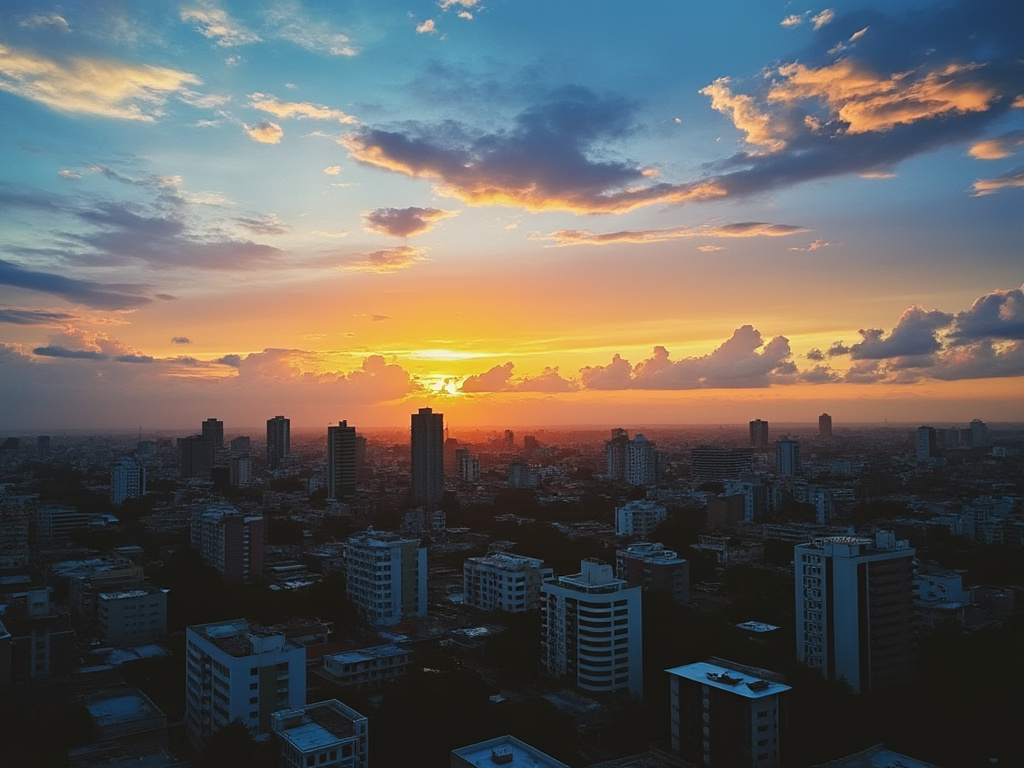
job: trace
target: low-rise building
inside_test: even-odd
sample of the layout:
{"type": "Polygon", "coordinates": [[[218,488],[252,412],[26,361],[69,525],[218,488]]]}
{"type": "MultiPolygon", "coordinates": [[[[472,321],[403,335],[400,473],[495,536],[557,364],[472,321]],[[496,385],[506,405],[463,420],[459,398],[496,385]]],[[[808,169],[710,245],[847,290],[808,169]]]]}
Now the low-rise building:
{"type": "Polygon", "coordinates": [[[540,590],[543,580],[553,576],[553,569],[544,567],[542,560],[509,553],[495,553],[484,557],[470,557],[463,564],[463,578],[465,603],[482,610],[500,610],[513,613],[534,610],[540,606],[540,590]]]}
{"type": "Polygon", "coordinates": [[[350,686],[362,689],[379,687],[406,673],[411,661],[411,651],[394,644],[386,644],[323,656],[324,671],[340,686],[350,686]]]}
{"type": "Polygon", "coordinates": [[[616,535],[627,536],[645,540],[650,536],[656,526],[667,519],[667,511],[665,506],[652,501],[640,500],[632,500],[616,509],[616,535]]]}
{"type": "Polygon", "coordinates": [[[499,766],[506,768],[569,768],[566,764],[546,754],[526,743],[510,735],[506,735],[456,749],[451,752],[450,768],[495,768],[499,766]]]}
{"type": "Polygon", "coordinates": [[[271,729],[278,737],[281,749],[279,765],[284,768],[365,768],[369,765],[368,754],[368,719],[336,699],[331,699],[294,708],[277,711],[271,716],[271,729]]]}
{"type": "Polygon", "coordinates": [[[99,595],[97,603],[97,620],[100,636],[104,641],[116,645],[126,646],[149,643],[165,636],[167,632],[167,590],[153,587],[144,587],[137,589],[115,592],[106,592],[99,595]]]}
{"type": "Polygon", "coordinates": [[[679,557],[675,551],[664,548],[663,544],[642,542],[617,551],[616,556],[616,577],[625,580],[630,587],[638,586],[645,590],[658,589],[669,592],[677,603],[686,605],[689,601],[689,561],[679,557]]]}

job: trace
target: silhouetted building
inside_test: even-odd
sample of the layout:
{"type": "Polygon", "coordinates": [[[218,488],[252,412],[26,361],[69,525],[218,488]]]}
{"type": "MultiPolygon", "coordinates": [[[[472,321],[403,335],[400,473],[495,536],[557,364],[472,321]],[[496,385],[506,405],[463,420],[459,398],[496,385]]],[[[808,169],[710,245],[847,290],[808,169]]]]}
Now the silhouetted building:
{"type": "Polygon", "coordinates": [[[915,453],[917,461],[926,461],[939,455],[939,450],[936,430],[929,426],[922,426],[917,429],[915,436],[915,453]]]}
{"type": "Polygon", "coordinates": [[[357,440],[356,429],[347,425],[347,421],[342,421],[336,426],[328,427],[327,452],[327,470],[328,498],[334,500],[348,499],[355,496],[357,476],[357,440]]]}
{"type": "Polygon", "coordinates": [[[252,442],[250,437],[246,436],[239,436],[232,439],[229,443],[230,450],[233,455],[246,455],[251,453],[251,448],[252,442]]]}
{"type": "Polygon", "coordinates": [[[411,416],[411,463],[412,495],[414,504],[434,505],[439,503],[443,497],[444,489],[444,461],[443,450],[444,438],[443,413],[433,413],[432,408],[422,408],[411,416]]]}
{"type": "Polygon", "coordinates": [[[614,480],[624,480],[626,476],[627,456],[627,450],[630,442],[627,431],[621,428],[611,429],[611,439],[605,443],[606,469],[606,476],[614,480]]]}
{"type": "Polygon", "coordinates": [[[696,485],[705,482],[739,478],[742,474],[751,472],[753,468],[753,454],[751,449],[733,449],[716,446],[705,446],[697,447],[691,451],[691,479],[696,485]]]}
{"type": "Polygon", "coordinates": [[[892,688],[909,682],[913,663],[913,585],[915,551],[904,541],[897,541],[891,532],[880,531],[874,540],[853,536],[826,537],[794,548],[796,603],[796,647],[798,660],[830,679],[844,679],[857,693],[892,688]]]}
{"type": "Polygon", "coordinates": [[[17,682],[70,675],[75,667],[77,656],[75,635],[69,614],[50,604],[51,587],[31,587],[24,591],[6,595],[7,609],[0,624],[0,661],[9,661],[9,666],[0,668],[0,681],[17,682]]]}
{"type": "Polygon", "coordinates": [[[212,417],[205,420],[202,424],[202,436],[211,442],[213,452],[224,448],[224,425],[222,421],[212,417]]]}
{"type": "Polygon", "coordinates": [[[769,422],[760,419],[749,421],[750,441],[750,446],[752,450],[759,453],[767,451],[769,443],[769,422]]]}
{"type": "Polygon", "coordinates": [[[626,458],[625,481],[631,485],[654,485],[657,481],[657,457],[655,444],[648,441],[643,434],[638,433],[633,440],[628,443],[626,450],[626,458]]]}
{"type": "Polygon", "coordinates": [[[215,568],[226,580],[249,582],[261,574],[264,560],[264,520],[262,516],[247,515],[228,505],[211,505],[205,509],[194,512],[191,521],[191,544],[208,564],[215,568]]]}
{"type": "Polygon", "coordinates": [[[674,600],[680,604],[687,604],[689,600],[689,562],[674,551],[667,549],[660,543],[641,542],[618,550],[616,554],[616,577],[625,580],[630,587],[640,587],[644,590],[654,589],[663,590],[671,594],[674,600]]]}
{"type": "Polygon", "coordinates": [[[526,743],[510,735],[506,735],[452,750],[450,757],[450,768],[473,768],[507,766],[511,768],[570,768],[564,763],[557,760],[526,743]]]}
{"type": "Polygon", "coordinates": [[[252,462],[248,455],[233,456],[229,461],[229,484],[235,487],[246,487],[252,482],[252,462]]]}
{"type": "Polygon", "coordinates": [[[51,448],[51,440],[50,436],[38,436],[36,449],[38,457],[43,458],[49,455],[51,448]]]}
{"type": "Polygon", "coordinates": [[[981,447],[987,445],[988,441],[988,434],[987,425],[979,419],[975,419],[970,422],[970,439],[972,447],[981,447]]]}
{"type": "Polygon", "coordinates": [[[832,435],[832,418],[828,413],[824,413],[819,416],[818,423],[819,436],[823,438],[830,438],[832,435]]]}
{"type": "Polygon", "coordinates": [[[272,470],[278,469],[283,461],[290,453],[290,420],[282,416],[276,416],[267,420],[267,454],[268,468],[272,470]]]}
{"type": "Polygon", "coordinates": [[[797,440],[790,438],[784,438],[776,442],[776,471],[779,476],[786,477],[794,477],[800,474],[800,446],[797,440]]]}
{"type": "Polygon", "coordinates": [[[167,590],[153,587],[141,587],[130,590],[99,593],[96,613],[100,637],[106,642],[114,645],[127,646],[139,645],[153,642],[167,635],[167,590]]]}
{"type": "Polygon", "coordinates": [[[214,445],[208,437],[201,435],[196,435],[177,439],[180,475],[181,479],[210,479],[214,453],[214,445]]]}
{"type": "Polygon", "coordinates": [[[615,522],[616,534],[620,536],[627,536],[646,540],[657,525],[667,520],[667,510],[665,506],[656,502],[645,500],[634,500],[616,508],[615,515],[615,522]]]}
{"type": "Polygon", "coordinates": [[[464,482],[479,482],[480,478],[480,462],[478,458],[472,455],[468,448],[459,448],[456,452],[456,462],[458,479],[464,482]]]}

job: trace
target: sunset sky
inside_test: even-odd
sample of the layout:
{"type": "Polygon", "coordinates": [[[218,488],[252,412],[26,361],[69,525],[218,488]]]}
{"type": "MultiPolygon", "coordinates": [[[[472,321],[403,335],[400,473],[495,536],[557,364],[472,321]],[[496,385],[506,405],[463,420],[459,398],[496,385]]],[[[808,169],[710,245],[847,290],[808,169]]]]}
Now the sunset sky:
{"type": "Polygon", "coordinates": [[[296,425],[404,426],[415,409],[431,405],[458,426],[742,423],[754,418],[809,423],[828,410],[836,424],[881,421],[934,423],[1024,421],[1024,14],[1018,0],[830,2],[646,0],[637,3],[515,0],[381,0],[188,2],[124,0],[52,3],[6,0],[0,13],[0,430],[195,428],[207,417],[222,418],[229,433],[283,413],[296,425]]]}

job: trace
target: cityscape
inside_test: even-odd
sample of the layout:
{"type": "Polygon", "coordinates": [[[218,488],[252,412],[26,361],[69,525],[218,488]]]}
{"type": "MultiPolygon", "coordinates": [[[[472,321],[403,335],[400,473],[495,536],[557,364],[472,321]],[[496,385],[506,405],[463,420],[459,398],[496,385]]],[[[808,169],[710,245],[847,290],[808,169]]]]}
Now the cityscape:
{"type": "Polygon", "coordinates": [[[0,765],[49,768],[1021,768],[1024,758],[1024,16],[1014,0],[923,0],[552,2],[529,0],[11,0],[0,4],[0,708],[0,765]]]}
{"type": "Polygon", "coordinates": [[[626,768],[899,766],[925,768],[1018,765],[1023,755],[1020,642],[1024,641],[1024,425],[975,421],[955,426],[844,425],[825,413],[806,425],[754,419],[744,426],[452,431],[441,413],[424,406],[410,415],[408,430],[362,430],[344,420],[318,434],[276,414],[256,434],[241,434],[216,416],[197,421],[194,434],[9,435],[0,444],[0,700],[11,764],[92,768],[213,766],[520,766],[626,768]]]}

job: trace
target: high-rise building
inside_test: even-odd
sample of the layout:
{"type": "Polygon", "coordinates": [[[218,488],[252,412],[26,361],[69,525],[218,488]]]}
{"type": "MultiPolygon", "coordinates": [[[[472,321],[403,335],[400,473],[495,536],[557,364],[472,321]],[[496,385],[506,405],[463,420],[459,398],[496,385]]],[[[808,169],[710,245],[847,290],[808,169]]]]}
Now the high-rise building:
{"type": "Polygon", "coordinates": [[[643,540],[648,539],[656,526],[667,519],[667,510],[665,506],[654,501],[642,500],[632,500],[623,505],[616,508],[615,516],[616,534],[622,536],[628,536],[643,540]]]}
{"type": "Polygon", "coordinates": [[[632,485],[653,485],[657,480],[657,456],[655,444],[648,441],[643,434],[638,433],[633,440],[628,443],[626,451],[626,463],[625,478],[626,482],[632,485]]]}
{"type": "Polygon", "coordinates": [[[347,540],[344,548],[347,596],[371,624],[390,625],[407,618],[426,615],[427,550],[421,544],[419,539],[406,539],[392,533],[368,531],[352,536],[347,540]]]}
{"type": "Polygon", "coordinates": [[[251,483],[252,477],[252,462],[248,455],[233,456],[229,461],[229,482],[232,486],[239,487],[246,487],[251,483]]]}
{"type": "Polygon", "coordinates": [[[794,547],[797,659],[830,679],[843,679],[858,693],[895,687],[909,681],[913,659],[913,560],[916,551],[887,531],[880,531],[874,540],[853,536],[827,537],[794,547]]]}
{"type": "Polygon", "coordinates": [[[469,557],[463,565],[465,604],[483,610],[499,610],[511,613],[533,610],[540,606],[540,589],[543,580],[553,576],[553,569],[543,567],[543,560],[507,553],[497,553],[482,557],[469,557]]]}
{"type": "Polygon", "coordinates": [[[456,452],[456,463],[458,479],[464,482],[479,482],[480,476],[480,462],[478,457],[472,455],[468,448],[459,448],[456,452]]]}
{"type": "Polygon", "coordinates": [[[800,449],[799,442],[795,439],[786,437],[777,441],[776,446],[776,471],[779,476],[786,477],[796,477],[800,472],[800,449]]]}
{"type": "Polygon", "coordinates": [[[606,471],[606,477],[615,480],[626,480],[627,452],[630,443],[626,429],[616,428],[611,430],[611,439],[605,443],[606,471]]]}
{"type": "Polygon", "coordinates": [[[832,435],[832,418],[828,413],[824,413],[819,416],[818,423],[819,436],[823,438],[830,438],[832,435]]]}
{"type": "Polygon", "coordinates": [[[939,455],[938,441],[936,431],[933,427],[927,426],[922,426],[917,429],[915,436],[915,453],[917,461],[926,461],[939,455]]]}
{"type": "Polygon", "coordinates": [[[439,504],[442,499],[444,491],[444,456],[443,452],[444,438],[443,414],[433,413],[431,408],[420,408],[418,413],[411,415],[411,457],[412,495],[414,504],[429,505],[439,504]]]}
{"type": "Polygon", "coordinates": [[[733,449],[717,446],[703,445],[691,450],[691,480],[696,484],[704,482],[738,478],[743,474],[753,471],[753,453],[751,449],[733,449]]]}
{"type": "Polygon", "coordinates": [[[988,434],[987,425],[979,419],[975,419],[970,422],[970,443],[972,447],[978,447],[985,446],[988,442],[988,434]]]}
{"type": "Polygon", "coordinates": [[[222,421],[212,417],[205,420],[202,424],[202,436],[211,442],[213,452],[224,448],[224,425],[222,421]]]}
{"type": "Polygon", "coordinates": [[[283,709],[297,709],[305,706],[306,684],[306,648],[288,640],[282,628],[266,628],[241,619],[187,627],[186,632],[186,682],[185,723],[188,735],[194,746],[198,747],[214,732],[238,719],[255,735],[270,732],[273,713],[283,709]]]}
{"type": "Polygon", "coordinates": [[[271,730],[277,735],[280,746],[281,760],[280,765],[298,768],[313,766],[320,768],[368,768],[368,721],[366,717],[334,698],[293,709],[287,709],[276,712],[271,716],[271,730]]]}
{"type": "Polygon", "coordinates": [[[214,455],[214,449],[212,441],[201,434],[177,439],[180,474],[181,479],[210,479],[214,455]]]}
{"type": "Polygon", "coordinates": [[[750,448],[756,452],[762,453],[767,451],[769,443],[769,422],[760,419],[749,421],[750,443],[750,448]]]}
{"type": "Polygon", "coordinates": [[[444,472],[445,476],[456,476],[458,470],[457,463],[458,459],[459,443],[457,439],[449,437],[445,439],[443,446],[444,466],[444,472]]]}
{"type": "Polygon", "coordinates": [[[229,505],[212,505],[196,511],[192,514],[190,537],[192,547],[197,550],[205,561],[219,572],[226,580],[247,582],[262,574],[264,554],[264,518],[260,516],[246,515],[229,505]]]}
{"type": "Polygon", "coordinates": [[[791,689],[776,674],[715,659],[669,669],[671,694],[671,750],[689,764],[712,768],[781,768],[789,763],[787,751],[788,721],[788,693],[791,689]]]}
{"type": "Polygon", "coordinates": [[[122,458],[111,468],[111,478],[110,501],[115,506],[119,506],[127,499],[141,498],[146,492],[146,480],[145,467],[139,462],[130,458],[122,458]]]}
{"type": "Polygon", "coordinates": [[[357,440],[356,429],[347,425],[347,421],[342,421],[336,426],[328,427],[327,452],[327,472],[328,498],[334,500],[349,499],[355,495],[357,475],[357,440]]]}
{"type": "Polygon", "coordinates": [[[229,441],[229,446],[231,454],[237,456],[242,455],[246,455],[251,453],[252,442],[250,436],[238,436],[229,441]]]}
{"type": "Polygon", "coordinates": [[[643,589],[659,589],[670,593],[675,601],[680,604],[687,604],[689,600],[689,561],[678,556],[676,552],[665,548],[661,543],[641,542],[616,551],[616,577],[625,581],[631,587],[639,586],[643,589]]]}
{"type": "Polygon", "coordinates": [[[611,565],[595,560],[582,560],[580,573],[546,579],[542,585],[542,662],[550,674],[572,681],[579,689],[594,692],[608,692],[627,690],[634,696],[642,696],[642,653],[641,590],[615,577],[611,565]]]}
{"type": "Polygon", "coordinates": [[[283,461],[290,453],[290,420],[282,416],[276,416],[267,420],[267,454],[268,468],[272,470],[278,469],[283,461]]]}

